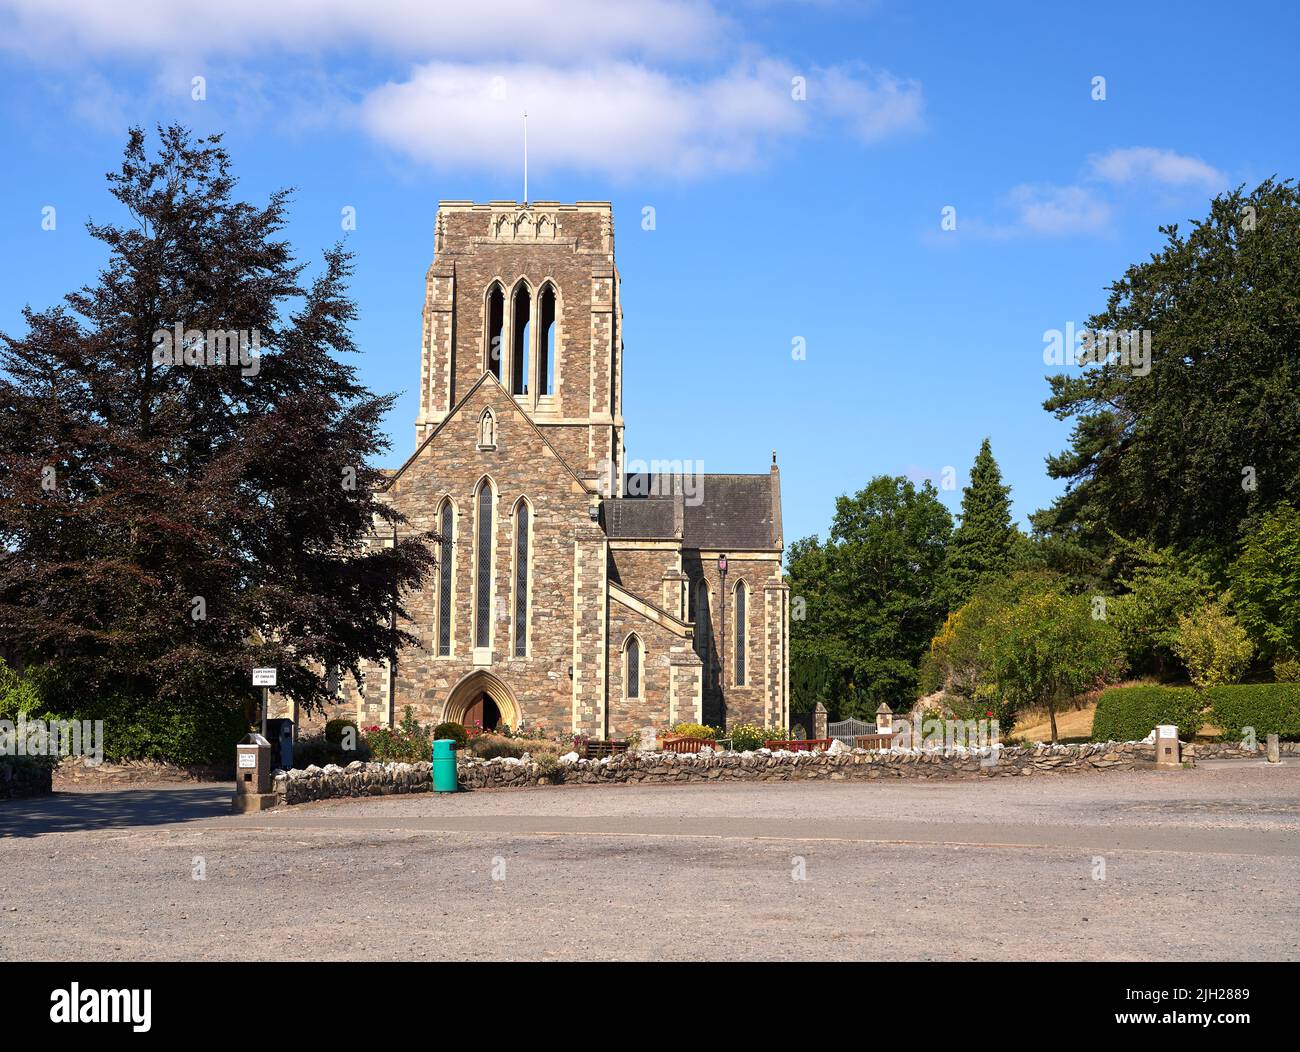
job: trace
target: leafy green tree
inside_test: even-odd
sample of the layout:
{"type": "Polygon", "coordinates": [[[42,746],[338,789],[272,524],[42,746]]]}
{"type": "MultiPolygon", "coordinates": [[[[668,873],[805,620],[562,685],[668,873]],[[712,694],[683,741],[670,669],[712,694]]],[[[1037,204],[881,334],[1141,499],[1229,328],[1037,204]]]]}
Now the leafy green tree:
{"type": "Polygon", "coordinates": [[[1175,644],[1175,651],[1184,663],[1195,686],[1203,689],[1237,682],[1249,664],[1255,650],[1246,632],[1231,613],[1222,599],[1215,599],[1178,618],[1178,638],[1175,644]]]}
{"type": "Polygon", "coordinates": [[[1283,503],[1264,515],[1258,527],[1246,539],[1230,574],[1236,611],[1243,625],[1265,653],[1280,658],[1284,664],[1300,655],[1300,512],[1291,503],[1283,503]]]}
{"type": "Polygon", "coordinates": [[[1026,570],[986,582],[960,607],[950,613],[932,640],[921,669],[921,690],[929,694],[940,689],[967,699],[990,701],[996,696],[996,674],[992,663],[993,647],[1001,618],[1024,595],[1055,589],[1060,590],[1064,583],[1057,575],[1039,570],[1026,570]]]}
{"type": "Polygon", "coordinates": [[[792,625],[792,654],[816,654],[829,663],[828,681],[841,689],[832,710],[837,716],[871,716],[881,700],[895,708],[910,706],[914,696],[917,664],[944,616],[943,574],[952,521],[929,482],[919,489],[906,478],[878,476],[856,495],[839,497],[829,540],[821,545],[813,538],[793,544],[788,573],[793,595],[807,597],[806,621],[792,625]]]}
{"type": "Polygon", "coordinates": [[[847,693],[849,678],[848,666],[843,648],[828,630],[831,576],[828,568],[827,547],[815,536],[795,540],[789,547],[787,555],[787,579],[791,588],[791,641],[790,646],[791,714],[804,715],[812,711],[818,701],[823,703],[834,718],[838,718],[841,704],[847,693]]]}
{"type": "Polygon", "coordinates": [[[1179,637],[1178,618],[1199,608],[1215,591],[1209,575],[1194,559],[1167,549],[1157,550],[1142,541],[1133,545],[1134,569],[1120,580],[1125,594],[1105,599],[1106,616],[1116,628],[1129,660],[1130,667],[1136,672],[1152,671],[1166,677],[1177,664],[1176,646],[1179,637]]]}
{"type": "Polygon", "coordinates": [[[1011,520],[1010,487],[1003,484],[1000,469],[992,453],[989,439],[985,438],[973,464],[969,485],[963,489],[960,519],[948,549],[949,602],[954,607],[960,605],[982,584],[1006,574],[1015,558],[1017,530],[1011,520]]]}
{"type": "Polygon", "coordinates": [[[1054,589],[1024,595],[997,618],[991,634],[991,665],[1004,706],[1002,718],[1029,707],[1046,707],[1049,713],[1053,743],[1058,740],[1056,709],[1059,703],[1116,677],[1123,668],[1123,654],[1116,631],[1106,620],[1094,618],[1088,596],[1069,595],[1054,589]]]}
{"type": "Polygon", "coordinates": [[[1139,343],[1120,359],[1123,342],[1108,345],[1085,370],[1052,376],[1045,408],[1059,419],[1075,421],[1069,449],[1048,459],[1049,475],[1069,483],[1066,492],[1033,522],[1047,533],[1073,527],[1087,543],[1104,548],[1110,532],[1208,556],[1219,571],[1232,559],[1243,526],[1283,499],[1300,505],[1300,310],[1296,309],[1300,275],[1300,191],[1294,181],[1267,180],[1249,194],[1239,188],[1212,201],[1208,216],[1184,235],[1176,225],[1162,227],[1165,246],[1148,260],[1133,265],[1111,287],[1106,309],[1088,321],[1094,333],[1137,333],[1139,343]],[[1145,334],[1150,334],[1150,361],[1144,361],[1145,334]]]}
{"type": "Polygon", "coordinates": [[[150,157],[142,130],[131,131],[121,168],[107,178],[125,221],[87,225],[108,255],[96,282],[68,295],[64,306],[24,314],[27,332],[0,338],[0,638],[24,663],[55,664],[73,704],[50,703],[66,712],[86,699],[130,698],[163,712],[205,704],[229,714],[251,695],[250,667],[277,665],[280,691],[310,709],[330,698],[322,670],[390,657],[415,638],[403,628],[401,597],[427,577],[433,550],[379,496],[385,478],[372,461],[388,446],[380,426],[394,399],[367,391],[346,359],[357,352],[349,330],[356,309],[346,291],[351,259],[339,246],[325,252],[320,273],[308,283],[280,235],[287,220],[287,191],[276,192],[262,207],[235,200],[230,161],[217,136],[195,140],[183,127],[161,128],[158,155],[150,157]],[[387,544],[370,544],[377,524],[387,544]]]}

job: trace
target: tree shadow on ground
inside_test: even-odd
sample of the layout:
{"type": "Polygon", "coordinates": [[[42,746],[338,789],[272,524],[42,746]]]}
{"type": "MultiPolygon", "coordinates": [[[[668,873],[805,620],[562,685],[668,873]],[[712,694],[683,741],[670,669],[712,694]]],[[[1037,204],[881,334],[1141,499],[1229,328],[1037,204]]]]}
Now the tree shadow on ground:
{"type": "Polygon", "coordinates": [[[230,814],[233,785],[217,783],[173,788],[130,788],[84,792],[57,792],[47,796],[0,801],[0,838],[36,836],[47,833],[86,831],[122,827],[169,825],[230,814]]]}

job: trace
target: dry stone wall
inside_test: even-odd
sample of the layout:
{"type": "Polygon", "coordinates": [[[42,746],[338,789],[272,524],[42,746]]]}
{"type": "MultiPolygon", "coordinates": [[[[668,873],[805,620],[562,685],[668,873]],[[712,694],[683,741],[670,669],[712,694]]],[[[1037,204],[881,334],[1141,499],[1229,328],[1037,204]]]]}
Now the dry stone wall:
{"type": "MultiPolygon", "coordinates": [[[[1235,758],[1262,758],[1266,756],[1266,743],[1260,740],[1253,750],[1238,742],[1197,743],[1183,748],[1184,757],[1192,756],[1196,759],[1235,758]]],[[[1284,741],[1279,743],[1280,754],[1284,756],[1300,756],[1300,742],[1290,742],[1284,741]]]]}
{"type": "MultiPolygon", "coordinates": [[[[592,761],[565,757],[558,768],[524,759],[498,758],[490,760],[462,759],[457,766],[460,785],[467,789],[519,788],[547,784],[644,783],[728,781],[862,780],[898,778],[936,779],[1027,776],[1056,772],[1123,769],[1154,766],[1155,750],[1152,744],[1131,742],[964,750],[905,751],[768,752],[679,754],[655,752],[621,754],[592,761]]],[[[431,766],[428,762],[379,764],[355,761],[344,768],[332,765],[275,773],[274,790],[287,805],[332,798],[389,795],[430,791],[431,766]]]]}

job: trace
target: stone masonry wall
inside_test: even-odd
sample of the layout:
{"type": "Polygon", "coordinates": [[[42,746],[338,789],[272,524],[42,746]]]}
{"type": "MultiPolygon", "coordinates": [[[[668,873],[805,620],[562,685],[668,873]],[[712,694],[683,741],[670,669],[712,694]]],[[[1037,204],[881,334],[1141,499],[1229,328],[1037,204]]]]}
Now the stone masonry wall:
{"type": "MultiPolygon", "coordinates": [[[[643,783],[730,781],[863,780],[898,778],[937,779],[1030,776],[1037,774],[1154,768],[1155,750],[1152,744],[1131,742],[1002,748],[990,752],[977,750],[867,752],[857,749],[836,754],[821,752],[759,752],[686,755],[663,752],[632,753],[595,760],[562,761],[559,769],[519,759],[459,760],[458,774],[462,788],[515,788],[548,784],[643,783]]],[[[431,790],[431,764],[380,764],[355,761],[344,768],[333,766],[275,773],[274,790],[288,805],[329,798],[391,795],[431,790]]]]}
{"type": "Polygon", "coordinates": [[[702,577],[708,584],[707,610],[696,609],[696,631],[701,634],[712,665],[705,670],[703,707],[705,724],[728,726],[749,723],[767,726],[776,721],[781,714],[769,691],[769,668],[767,662],[777,638],[770,633],[765,587],[770,583],[780,583],[780,554],[730,554],[726,586],[726,654],[722,653],[722,596],[715,556],[704,557],[698,551],[683,552],[684,567],[691,578],[691,588],[702,577]],[[747,589],[746,631],[745,636],[746,676],[744,685],[735,683],[736,624],[734,600],[736,584],[744,579],[747,589]],[[725,691],[719,693],[719,677],[724,677],[725,691]]]}
{"type": "Polygon", "coordinates": [[[0,758],[0,799],[7,799],[45,795],[52,793],[52,776],[54,764],[41,757],[0,758]]]}
{"type": "Polygon", "coordinates": [[[690,647],[688,641],[616,601],[609,602],[607,650],[609,713],[607,732],[611,738],[623,738],[644,726],[665,727],[670,719],[670,655],[675,647],[690,647]],[[641,640],[641,687],[639,699],[628,699],[627,694],[625,645],[632,632],[641,640]]]}
{"type": "MultiPolygon", "coordinates": [[[[622,547],[610,549],[610,579],[636,595],[662,607],[662,580],[666,572],[677,570],[680,562],[680,551],[664,547],[648,547],[639,549],[622,547]]],[[[675,616],[680,616],[679,604],[664,607],[675,616]]]]}
{"type": "MultiPolygon", "coordinates": [[[[1191,756],[1197,759],[1230,758],[1256,759],[1266,756],[1266,742],[1259,741],[1255,750],[1251,751],[1238,742],[1196,743],[1182,747],[1184,758],[1191,756]]],[[[1300,742],[1281,741],[1279,745],[1280,754],[1284,756],[1300,756],[1300,742]]]]}
{"type": "MultiPolygon", "coordinates": [[[[522,417],[496,382],[489,379],[393,486],[388,497],[410,520],[401,532],[438,529],[437,512],[445,495],[455,504],[453,616],[451,656],[438,657],[435,646],[438,611],[437,575],[433,574],[419,593],[409,596],[405,605],[416,621],[407,628],[420,637],[421,647],[407,649],[399,657],[392,711],[397,720],[408,703],[423,723],[440,721],[449,692],[473,670],[476,531],[475,486],[486,474],[495,482],[492,672],[514,691],[528,725],[568,731],[573,716],[569,667],[573,662],[574,530],[587,524],[587,495],[522,417]],[[512,628],[514,585],[512,578],[515,513],[520,497],[530,501],[532,545],[528,656],[515,658],[512,628]],[[478,418],[487,406],[496,413],[496,450],[477,449],[478,418]]],[[[383,671],[367,672],[368,699],[378,697],[383,671]]],[[[383,722],[382,705],[374,718],[363,712],[363,723],[383,722]]]]}

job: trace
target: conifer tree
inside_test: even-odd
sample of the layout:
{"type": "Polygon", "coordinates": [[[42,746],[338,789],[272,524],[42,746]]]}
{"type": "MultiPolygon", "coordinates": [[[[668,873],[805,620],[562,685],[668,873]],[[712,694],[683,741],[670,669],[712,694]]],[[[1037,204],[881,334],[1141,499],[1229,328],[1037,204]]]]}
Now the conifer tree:
{"type": "Polygon", "coordinates": [[[1012,562],[1016,531],[1011,519],[1010,488],[1003,484],[1000,470],[993,456],[989,439],[985,438],[973,464],[969,484],[963,491],[959,526],[955,529],[948,553],[948,577],[951,607],[955,609],[973,594],[977,587],[1008,572],[1012,562]]]}

